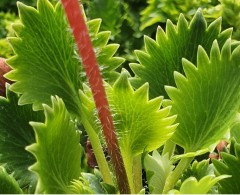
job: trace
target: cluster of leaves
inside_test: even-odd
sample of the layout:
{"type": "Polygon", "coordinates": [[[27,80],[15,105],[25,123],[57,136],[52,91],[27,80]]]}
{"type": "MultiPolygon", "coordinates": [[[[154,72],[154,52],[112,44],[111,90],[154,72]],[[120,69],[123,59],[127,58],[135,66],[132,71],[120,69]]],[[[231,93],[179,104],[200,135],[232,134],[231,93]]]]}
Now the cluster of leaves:
{"type": "MultiPolygon", "coordinates": [[[[127,178],[126,182],[129,186],[129,193],[139,193],[145,190],[142,184],[142,168],[146,172],[147,188],[150,193],[226,193],[240,193],[238,186],[239,177],[238,170],[239,164],[239,143],[240,69],[240,44],[231,40],[232,29],[221,30],[222,20],[219,18],[208,24],[201,9],[197,10],[190,22],[182,14],[174,25],[169,19],[164,28],[158,27],[154,38],[144,36],[144,49],[135,51],[137,62],[131,63],[130,66],[133,76],[126,70],[121,68],[125,58],[115,56],[119,45],[111,42],[117,40],[121,33],[130,39],[127,31],[123,33],[126,26],[136,33],[134,25],[141,25],[133,22],[137,15],[133,11],[134,3],[141,3],[142,1],[104,1],[99,0],[87,2],[87,17],[96,17],[96,13],[102,14],[103,20],[95,19],[87,21],[87,25],[102,76],[118,142],[127,178]],[[197,156],[211,152],[218,142],[224,138],[228,133],[232,137],[229,151],[221,154],[221,160],[205,160],[191,163],[197,156]],[[174,147],[181,147],[184,151],[177,155],[174,147]],[[124,9],[131,17],[120,17],[124,9]],[[109,6],[114,7],[114,11],[107,9],[109,6]]],[[[48,0],[39,0],[36,8],[18,3],[20,22],[13,25],[16,36],[8,38],[14,50],[14,56],[6,60],[12,70],[4,76],[15,83],[7,86],[7,97],[0,97],[0,185],[1,193],[99,193],[118,193],[122,186],[117,186],[113,162],[106,156],[107,148],[98,114],[81,59],[78,55],[74,39],[61,4],[52,5],[48,0]],[[91,142],[99,168],[91,169],[87,168],[86,158],[91,157],[86,148],[80,141],[86,134],[91,142]]]]}

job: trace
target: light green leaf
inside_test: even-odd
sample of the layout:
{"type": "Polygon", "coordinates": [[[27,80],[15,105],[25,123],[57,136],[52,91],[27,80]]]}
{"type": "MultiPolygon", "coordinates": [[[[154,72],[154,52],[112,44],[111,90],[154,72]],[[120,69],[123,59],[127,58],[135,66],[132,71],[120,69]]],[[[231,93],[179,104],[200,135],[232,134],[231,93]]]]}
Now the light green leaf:
{"type": "Polygon", "coordinates": [[[224,175],[222,175],[218,177],[214,177],[209,175],[204,177],[198,181],[195,177],[190,177],[183,182],[179,191],[177,190],[172,190],[168,193],[171,194],[207,194],[211,188],[213,186],[219,181],[229,177],[230,176],[224,175]]]}
{"type": "Polygon", "coordinates": [[[186,77],[176,71],[174,75],[177,88],[171,87],[166,87],[167,92],[172,101],[172,114],[177,114],[178,116],[176,121],[180,124],[172,137],[172,141],[184,148],[186,153],[189,152],[195,152],[199,150],[206,149],[219,140],[224,137],[229,127],[232,123],[238,111],[240,104],[239,94],[240,90],[240,68],[239,63],[240,47],[237,47],[231,54],[231,40],[228,40],[220,51],[217,41],[214,41],[209,58],[206,52],[202,47],[199,46],[197,58],[197,66],[184,59],[183,64],[184,70],[186,77]]]}
{"type": "Polygon", "coordinates": [[[156,97],[160,95],[168,96],[164,88],[165,85],[175,86],[173,71],[177,71],[183,74],[184,73],[181,60],[185,58],[195,64],[197,59],[197,54],[198,46],[200,45],[209,53],[213,42],[216,38],[218,40],[220,47],[224,44],[227,39],[231,36],[231,29],[221,32],[221,18],[217,19],[208,26],[202,14],[201,10],[198,10],[189,25],[183,15],[180,16],[176,27],[169,19],[166,24],[166,31],[165,33],[161,27],[157,28],[156,41],[148,37],[145,37],[145,51],[135,51],[140,64],[135,63],[131,64],[131,67],[136,76],[130,81],[136,89],[147,81],[150,87],[149,89],[150,98],[156,97]]]}
{"type": "Polygon", "coordinates": [[[81,180],[74,180],[70,182],[72,183],[68,186],[68,190],[70,190],[66,193],[71,194],[94,194],[94,191],[89,187],[89,183],[85,180],[81,178],[81,180]]]}
{"type": "MultiPolygon", "coordinates": [[[[124,70],[118,80],[114,83],[113,87],[106,83],[106,91],[116,133],[124,163],[128,176],[129,182],[133,182],[132,176],[134,157],[146,151],[151,151],[160,147],[171,137],[175,130],[177,125],[172,123],[176,120],[176,116],[169,116],[170,106],[160,110],[160,108],[162,101],[162,97],[154,98],[156,99],[149,100],[148,95],[148,84],[146,84],[134,91],[128,79],[128,73],[124,70]]],[[[90,101],[91,98],[89,89],[85,88],[84,92],[81,92],[82,101],[89,116],[96,116],[87,118],[100,136],[101,128],[100,123],[97,117],[97,113],[92,100],[92,104],[90,101]]]]}
{"type": "Polygon", "coordinates": [[[62,99],[58,98],[59,97],[53,98],[52,96],[52,108],[44,104],[45,117],[46,115],[45,123],[31,122],[35,132],[36,138],[36,143],[31,145],[27,147],[27,150],[31,152],[35,156],[37,161],[30,169],[35,172],[36,172],[39,178],[38,180],[37,189],[36,193],[68,193],[68,187],[73,180],[77,180],[80,176],[81,153],[82,153],[80,144],[79,143],[80,139],[79,132],[76,131],[74,123],[71,119],[69,114],[66,109],[62,99]]]}
{"type": "MultiPolygon", "coordinates": [[[[18,37],[12,38],[8,38],[15,52],[15,56],[9,59],[8,64],[14,69],[6,75],[10,79],[16,81],[11,87],[12,90],[21,94],[19,104],[33,104],[33,108],[36,110],[42,109],[42,103],[51,104],[50,95],[57,95],[63,99],[69,111],[74,114],[79,114],[79,99],[78,90],[86,80],[85,73],[82,65],[77,53],[74,40],[63,11],[61,4],[59,3],[54,7],[46,0],[39,0],[37,9],[18,3],[18,7],[21,21],[21,23],[13,26],[18,37]]],[[[123,62],[123,58],[118,58],[112,57],[118,47],[116,44],[106,45],[110,36],[110,32],[98,32],[101,20],[88,21],[88,25],[91,37],[96,53],[98,62],[104,78],[107,80],[115,79],[117,73],[113,70],[123,62]]]]}
{"type": "Polygon", "coordinates": [[[220,187],[219,188],[219,192],[222,194],[239,194],[240,192],[240,187],[239,183],[240,179],[240,168],[239,170],[240,162],[240,144],[232,140],[231,143],[230,149],[230,153],[228,153],[222,152],[221,154],[222,160],[218,161],[220,160],[213,159],[213,162],[214,166],[216,175],[221,175],[226,174],[231,176],[231,177],[225,180],[220,181],[219,183],[220,187]]]}
{"type": "MultiPolygon", "coordinates": [[[[113,87],[106,83],[105,84],[106,91],[111,111],[116,132],[121,149],[123,154],[125,152],[129,154],[136,155],[143,153],[145,151],[151,151],[158,148],[166,142],[172,135],[177,125],[172,125],[176,118],[176,116],[169,116],[170,106],[160,110],[163,97],[159,97],[151,100],[148,99],[148,84],[143,85],[138,89],[134,91],[128,79],[128,73],[124,70],[118,80],[114,83],[113,87]]],[[[82,101],[85,106],[86,111],[96,117],[88,118],[96,129],[100,129],[101,127],[97,117],[97,112],[95,109],[89,88],[85,86],[84,93],[81,92],[82,101]]]]}
{"type": "Polygon", "coordinates": [[[23,193],[16,180],[10,175],[9,175],[3,167],[0,167],[0,193],[3,194],[23,194],[23,193]]]}
{"type": "Polygon", "coordinates": [[[35,185],[37,179],[35,174],[27,169],[31,165],[35,162],[34,156],[25,150],[25,147],[35,142],[34,133],[33,128],[29,125],[29,121],[38,121],[40,122],[44,120],[44,116],[42,111],[34,112],[30,105],[20,106],[18,104],[18,95],[8,89],[9,87],[7,85],[7,98],[0,97],[0,152],[0,163],[6,168],[7,172],[12,173],[14,178],[18,181],[19,185],[23,188],[28,189],[33,193],[35,185]],[[29,187],[33,188],[31,191],[29,187]]]}
{"type": "Polygon", "coordinates": [[[149,192],[152,194],[159,194],[163,193],[163,189],[166,181],[166,179],[173,169],[174,167],[169,159],[168,153],[163,156],[160,155],[157,151],[153,151],[152,156],[151,156],[147,154],[144,158],[144,168],[146,172],[147,176],[147,180],[149,189],[149,192]]]}

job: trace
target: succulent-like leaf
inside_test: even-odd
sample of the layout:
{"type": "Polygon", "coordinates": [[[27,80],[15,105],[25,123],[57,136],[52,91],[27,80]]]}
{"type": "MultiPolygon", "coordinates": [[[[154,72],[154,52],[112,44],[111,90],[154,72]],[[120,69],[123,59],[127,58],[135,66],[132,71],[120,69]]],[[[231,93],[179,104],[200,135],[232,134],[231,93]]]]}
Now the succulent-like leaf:
{"type": "Polygon", "coordinates": [[[38,121],[40,122],[44,120],[44,116],[42,111],[34,112],[30,105],[20,106],[18,104],[18,95],[8,90],[9,87],[7,87],[7,98],[0,97],[0,155],[0,163],[3,164],[6,169],[9,173],[13,173],[14,178],[16,179],[21,187],[27,188],[31,185],[35,189],[36,175],[28,170],[28,167],[35,162],[34,156],[25,150],[25,147],[35,142],[34,133],[33,128],[29,125],[29,121],[38,121]]]}
{"type": "Polygon", "coordinates": [[[152,194],[160,194],[163,192],[164,184],[165,186],[166,179],[173,169],[174,167],[169,159],[168,153],[163,156],[160,155],[157,151],[153,151],[152,156],[151,156],[147,154],[144,158],[144,168],[146,172],[147,176],[147,180],[149,189],[149,192],[152,194]]]}
{"type": "Polygon", "coordinates": [[[71,181],[76,180],[80,177],[80,173],[81,155],[82,151],[79,143],[80,139],[79,132],[76,131],[74,123],[71,119],[69,114],[66,109],[62,99],[58,98],[59,97],[53,98],[52,96],[52,108],[44,104],[45,117],[46,115],[45,123],[31,122],[35,132],[37,142],[27,147],[27,150],[31,152],[36,158],[37,162],[29,168],[33,171],[36,172],[39,178],[37,186],[37,193],[68,193],[68,187],[71,183],[71,181]]]}
{"type": "Polygon", "coordinates": [[[222,194],[239,194],[240,192],[240,187],[239,183],[240,179],[240,168],[239,170],[240,162],[240,144],[232,140],[231,142],[230,153],[228,153],[222,152],[221,154],[222,160],[219,160],[213,159],[213,163],[215,168],[216,175],[221,175],[226,174],[231,176],[230,178],[223,180],[219,182],[220,187],[219,188],[219,192],[222,194]]]}
{"type": "Polygon", "coordinates": [[[222,175],[218,177],[214,177],[209,175],[204,177],[198,181],[195,177],[190,177],[183,182],[179,191],[177,190],[172,190],[168,193],[173,194],[207,194],[211,188],[213,186],[218,182],[221,180],[225,180],[224,179],[229,177],[230,176],[222,175]]]}
{"type": "Polygon", "coordinates": [[[0,193],[3,194],[23,194],[23,193],[16,180],[10,175],[9,175],[3,167],[0,167],[0,193]]]}
{"type": "MultiPolygon", "coordinates": [[[[68,109],[75,114],[79,114],[79,101],[78,90],[82,85],[82,81],[86,80],[81,61],[77,55],[74,41],[61,5],[59,2],[54,8],[47,0],[39,0],[37,9],[18,3],[18,5],[21,23],[13,25],[18,37],[9,39],[16,55],[8,60],[9,65],[14,69],[6,76],[10,79],[16,81],[10,88],[22,95],[19,101],[20,104],[33,104],[34,110],[42,109],[42,103],[51,104],[50,95],[57,95],[63,99],[68,109]]],[[[89,29],[93,44],[96,50],[98,61],[104,77],[111,80],[115,73],[113,70],[123,62],[124,59],[112,57],[118,47],[116,44],[106,45],[110,36],[110,32],[98,32],[101,20],[88,21],[89,29]]]]}
{"type": "Polygon", "coordinates": [[[239,65],[240,47],[237,47],[231,54],[231,40],[229,39],[223,46],[221,52],[217,41],[214,41],[209,58],[205,50],[200,46],[198,50],[197,61],[197,66],[184,59],[183,64],[184,70],[186,77],[176,71],[174,75],[177,87],[166,87],[167,92],[172,101],[172,113],[178,115],[177,122],[180,123],[172,138],[173,141],[184,148],[186,152],[195,152],[199,150],[207,148],[221,139],[225,134],[237,114],[240,103],[239,95],[240,89],[240,67],[239,65]]]}
{"type": "Polygon", "coordinates": [[[156,41],[148,37],[145,37],[145,51],[135,51],[139,61],[139,64],[131,64],[132,69],[136,75],[132,80],[132,84],[137,88],[147,81],[150,87],[150,97],[156,97],[160,95],[167,97],[164,87],[166,85],[175,86],[173,71],[184,73],[181,61],[183,57],[195,64],[197,59],[197,49],[200,44],[209,54],[213,41],[217,39],[221,47],[231,34],[231,29],[221,32],[221,18],[217,19],[208,26],[202,14],[201,10],[198,10],[190,23],[187,22],[183,15],[180,16],[176,27],[169,19],[166,24],[166,33],[160,26],[157,30],[156,37],[156,41]]]}

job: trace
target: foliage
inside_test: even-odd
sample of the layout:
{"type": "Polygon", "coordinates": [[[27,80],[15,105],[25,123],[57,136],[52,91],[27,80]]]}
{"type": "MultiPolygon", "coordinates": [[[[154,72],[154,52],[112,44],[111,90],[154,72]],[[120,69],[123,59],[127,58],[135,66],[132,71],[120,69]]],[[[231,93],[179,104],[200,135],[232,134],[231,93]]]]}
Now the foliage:
{"type": "MultiPolygon", "coordinates": [[[[6,97],[0,97],[0,185],[9,186],[1,189],[0,193],[58,193],[79,194],[95,193],[99,194],[110,193],[178,193],[239,193],[239,142],[240,68],[240,49],[239,42],[233,40],[232,29],[225,29],[225,21],[223,16],[223,31],[221,18],[217,18],[216,11],[219,7],[224,11],[229,2],[221,1],[221,5],[216,1],[159,1],[148,1],[148,7],[143,11],[142,0],[134,1],[119,1],[103,0],[84,1],[85,21],[75,17],[75,21],[86,22],[92,45],[76,41],[73,35],[79,24],[69,25],[68,15],[72,16],[68,9],[63,9],[69,4],[52,3],[47,0],[39,0],[36,7],[17,3],[20,21],[13,25],[14,34],[7,36],[13,50],[13,57],[8,57],[7,62],[11,69],[5,76],[12,84],[6,84],[6,97]],[[221,153],[218,160],[205,159],[201,154],[208,155],[225,136],[237,137],[236,141],[231,141],[230,150],[221,153]],[[84,70],[86,59],[93,58],[86,52],[78,56],[78,50],[90,51],[95,55],[102,78],[94,75],[95,80],[90,80],[88,72],[96,74],[90,63],[89,70],[84,70]],[[100,100],[107,99],[104,109],[111,113],[108,123],[102,123],[102,107],[95,104],[100,100]],[[116,171],[116,162],[109,143],[114,144],[116,155],[121,157],[120,169],[116,171]],[[102,79],[104,92],[101,96],[91,88],[102,79]],[[86,160],[96,160],[97,166],[93,169],[88,168],[86,160]],[[122,68],[125,61],[133,61],[127,69],[122,68]],[[161,27],[155,28],[154,25],[159,22],[164,23],[161,27]],[[88,147],[82,141],[86,136],[88,140],[88,147]],[[135,53],[137,57],[131,57],[133,49],[137,49],[135,53]],[[110,124],[112,119],[113,129],[103,125],[110,124]],[[147,187],[141,183],[145,178],[147,187]],[[158,5],[162,9],[154,10],[158,5]],[[146,173],[146,178],[142,174],[142,170],[146,173]],[[140,11],[143,16],[139,21],[140,11]],[[179,10],[184,13],[179,16],[179,10]],[[138,6],[134,11],[134,4],[138,6]],[[157,29],[155,33],[150,29],[157,29]],[[109,130],[105,136],[105,129],[109,130]],[[142,36],[146,32],[147,36],[142,36]]],[[[88,37],[87,31],[80,29],[82,38],[88,37]]]]}
{"type": "Polygon", "coordinates": [[[21,194],[23,193],[21,189],[18,185],[18,184],[14,178],[10,175],[8,175],[8,174],[4,168],[2,167],[0,167],[0,185],[1,193],[8,194],[21,194]]]}

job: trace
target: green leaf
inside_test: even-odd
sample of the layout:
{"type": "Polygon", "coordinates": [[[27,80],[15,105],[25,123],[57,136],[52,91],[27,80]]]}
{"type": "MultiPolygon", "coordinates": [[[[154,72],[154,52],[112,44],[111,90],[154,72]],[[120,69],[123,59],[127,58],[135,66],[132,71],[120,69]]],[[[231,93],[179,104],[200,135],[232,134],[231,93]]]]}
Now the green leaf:
{"type": "Polygon", "coordinates": [[[159,194],[163,193],[163,189],[166,181],[166,179],[173,169],[174,167],[169,159],[168,153],[163,156],[160,155],[157,151],[153,151],[152,156],[151,156],[147,154],[144,158],[144,168],[146,172],[147,176],[147,180],[149,189],[149,192],[152,194],[159,194]]]}
{"type": "Polygon", "coordinates": [[[166,24],[166,33],[160,26],[157,30],[156,37],[156,41],[148,37],[145,37],[145,51],[135,51],[140,64],[135,63],[130,65],[136,76],[131,81],[134,87],[137,88],[146,82],[148,82],[150,87],[149,90],[150,98],[156,97],[160,95],[168,96],[164,88],[165,85],[175,86],[173,71],[177,71],[183,74],[184,73],[181,60],[185,58],[195,64],[197,59],[197,54],[198,46],[200,45],[209,53],[214,40],[217,39],[221,47],[230,36],[231,34],[231,29],[221,32],[221,18],[217,19],[208,26],[202,14],[201,10],[198,10],[189,25],[183,15],[180,16],[176,27],[169,19],[166,24]]]}
{"type": "Polygon", "coordinates": [[[174,75],[177,87],[166,87],[167,92],[172,101],[172,114],[177,114],[178,116],[176,121],[180,124],[172,137],[172,141],[184,148],[186,153],[189,152],[195,152],[209,147],[218,141],[223,137],[234,120],[239,108],[240,104],[239,94],[240,90],[240,68],[239,63],[240,47],[237,47],[231,54],[231,40],[229,39],[224,45],[221,51],[220,50],[217,41],[214,41],[209,57],[204,49],[200,46],[198,50],[197,61],[197,67],[185,59],[183,61],[184,70],[186,77],[176,71],[174,75]]]}
{"type": "Polygon", "coordinates": [[[189,177],[193,176],[194,177],[198,180],[199,180],[208,175],[210,175],[214,176],[214,172],[213,165],[211,164],[209,164],[209,159],[207,160],[203,160],[199,162],[195,160],[192,164],[191,167],[188,168],[183,174],[182,180],[184,180],[189,177]]]}
{"type": "MultiPolygon", "coordinates": [[[[129,154],[136,155],[143,153],[145,151],[151,151],[160,147],[171,137],[177,125],[173,124],[177,116],[169,116],[170,106],[160,110],[163,97],[159,97],[151,100],[148,99],[148,84],[143,85],[138,89],[135,92],[128,79],[128,73],[124,70],[118,80],[114,83],[113,87],[106,83],[105,84],[106,91],[113,119],[116,132],[121,149],[123,154],[125,152],[129,154]]],[[[95,109],[89,88],[85,87],[84,92],[81,92],[82,100],[86,110],[96,117],[88,118],[92,120],[91,123],[98,131],[101,127],[97,117],[97,111],[95,109]]]]}
{"type": "MultiPolygon", "coordinates": [[[[151,151],[160,147],[172,136],[177,125],[172,123],[176,120],[176,116],[169,116],[170,106],[160,110],[160,108],[162,101],[162,97],[154,98],[156,99],[149,100],[148,95],[148,84],[146,84],[134,91],[128,79],[128,73],[124,70],[118,80],[114,83],[113,87],[106,83],[106,91],[113,119],[115,130],[126,170],[129,178],[129,183],[133,182],[132,176],[134,157],[146,151],[151,151]]],[[[90,100],[91,96],[89,90],[85,88],[84,92],[87,94],[81,92],[82,100],[86,110],[89,114],[87,116],[91,115],[96,117],[87,118],[100,136],[101,128],[100,123],[97,117],[97,112],[94,106],[93,99],[91,104],[90,100]]]]}
{"type": "Polygon", "coordinates": [[[35,132],[36,138],[36,143],[32,144],[33,145],[27,147],[27,150],[31,152],[35,156],[37,161],[34,165],[30,167],[30,170],[36,172],[39,178],[36,193],[68,193],[68,187],[73,180],[77,180],[80,176],[81,155],[82,151],[79,143],[80,139],[79,131],[77,133],[74,123],[71,119],[69,114],[66,109],[62,99],[52,97],[52,108],[44,104],[45,118],[46,116],[45,123],[31,122],[35,132]]]}
{"type": "Polygon", "coordinates": [[[198,181],[195,177],[190,177],[183,182],[179,191],[177,190],[172,190],[169,192],[167,193],[174,194],[207,194],[211,188],[213,186],[219,181],[229,177],[230,176],[222,175],[218,177],[214,177],[209,175],[204,177],[198,181]]]}
{"type": "MultiPolygon", "coordinates": [[[[75,43],[63,11],[61,4],[59,3],[54,7],[46,0],[39,0],[37,9],[18,3],[18,5],[21,23],[13,25],[17,36],[16,38],[8,38],[15,52],[15,56],[9,59],[8,63],[14,69],[6,76],[10,79],[16,81],[11,87],[12,90],[21,94],[19,104],[33,104],[33,108],[36,110],[42,109],[42,102],[49,105],[51,102],[50,95],[57,95],[63,99],[69,111],[74,114],[79,114],[79,98],[78,91],[82,84],[86,79],[84,71],[76,50],[75,43]]],[[[110,36],[110,32],[98,32],[101,20],[88,21],[89,29],[93,44],[95,48],[99,65],[105,79],[110,80],[116,77],[117,72],[112,71],[123,62],[123,58],[112,57],[118,47],[116,44],[106,45],[110,36]]]]}
{"type": "Polygon", "coordinates": [[[0,193],[3,194],[23,194],[23,193],[16,180],[10,175],[9,175],[3,167],[0,167],[0,193]]]}
{"type": "Polygon", "coordinates": [[[38,121],[40,122],[44,120],[44,116],[42,111],[33,112],[30,105],[20,106],[18,104],[18,95],[8,89],[9,87],[7,85],[7,98],[0,97],[0,152],[0,163],[4,165],[4,166],[8,172],[13,174],[13,176],[18,182],[21,187],[29,189],[33,194],[32,190],[34,190],[36,181],[37,180],[36,175],[28,170],[28,167],[35,162],[34,156],[25,150],[25,147],[35,142],[34,133],[33,128],[29,125],[29,121],[38,121]],[[33,188],[31,191],[29,187],[33,188]]]}
{"type": "Polygon", "coordinates": [[[240,192],[239,179],[240,181],[240,172],[239,168],[240,164],[240,144],[232,140],[231,142],[230,153],[228,153],[222,152],[221,154],[222,160],[218,161],[220,160],[213,159],[213,162],[215,170],[216,175],[221,175],[226,174],[231,176],[231,177],[225,180],[220,181],[219,183],[220,187],[219,188],[219,192],[222,194],[239,194],[240,192]]]}

